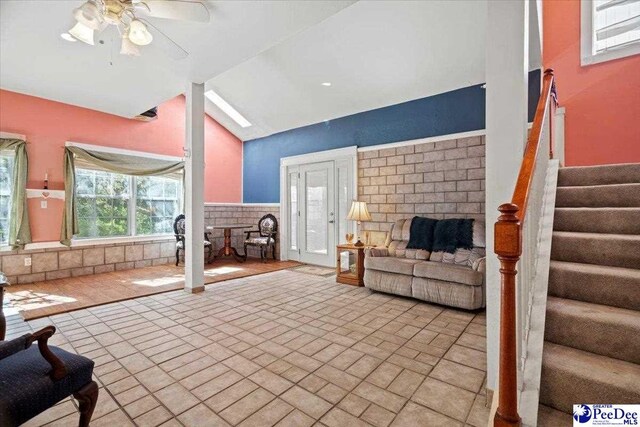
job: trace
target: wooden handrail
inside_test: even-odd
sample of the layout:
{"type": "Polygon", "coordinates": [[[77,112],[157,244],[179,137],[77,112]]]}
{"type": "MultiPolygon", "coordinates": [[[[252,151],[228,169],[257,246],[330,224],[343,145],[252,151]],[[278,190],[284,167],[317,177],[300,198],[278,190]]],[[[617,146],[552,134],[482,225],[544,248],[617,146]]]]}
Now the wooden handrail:
{"type": "MultiPolygon", "coordinates": [[[[532,129],[528,137],[520,170],[511,202],[499,206],[500,215],[494,229],[494,250],[500,262],[501,288],[500,325],[499,375],[498,392],[498,406],[494,419],[494,426],[521,426],[521,419],[518,413],[516,321],[516,290],[517,264],[522,254],[522,228],[526,212],[544,124],[547,114],[551,114],[549,105],[550,97],[555,107],[556,100],[553,70],[547,69],[544,74],[542,91],[537,106],[532,129]]],[[[549,156],[553,158],[553,143],[551,143],[549,156]]],[[[552,141],[552,131],[550,136],[552,141]]]]}

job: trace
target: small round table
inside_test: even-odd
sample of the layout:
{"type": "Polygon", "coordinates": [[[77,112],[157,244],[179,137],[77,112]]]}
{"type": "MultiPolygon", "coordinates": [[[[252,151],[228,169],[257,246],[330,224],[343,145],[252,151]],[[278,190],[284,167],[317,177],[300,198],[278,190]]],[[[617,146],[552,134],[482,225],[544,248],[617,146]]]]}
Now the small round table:
{"type": "Polygon", "coordinates": [[[241,224],[224,224],[220,225],[216,225],[209,228],[216,229],[220,229],[224,230],[224,246],[221,248],[216,256],[218,258],[225,256],[233,256],[236,261],[240,262],[244,262],[247,257],[246,252],[244,255],[240,255],[236,249],[231,244],[231,231],[234,229],[240,229],[251,228],[251,225],[241,224]]]}

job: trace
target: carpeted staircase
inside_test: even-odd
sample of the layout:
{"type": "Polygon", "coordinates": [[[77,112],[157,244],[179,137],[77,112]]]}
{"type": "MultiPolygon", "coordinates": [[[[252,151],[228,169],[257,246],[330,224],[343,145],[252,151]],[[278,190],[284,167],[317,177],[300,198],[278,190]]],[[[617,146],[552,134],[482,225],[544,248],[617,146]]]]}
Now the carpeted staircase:
{"type": "Polygon", "coordinates": [[[573,403],[640,403],[640,164],[627,164],[589,167],[563,168],[559,171],[550,268],[538,426],[572,426],[571,412],[573,403]]]}

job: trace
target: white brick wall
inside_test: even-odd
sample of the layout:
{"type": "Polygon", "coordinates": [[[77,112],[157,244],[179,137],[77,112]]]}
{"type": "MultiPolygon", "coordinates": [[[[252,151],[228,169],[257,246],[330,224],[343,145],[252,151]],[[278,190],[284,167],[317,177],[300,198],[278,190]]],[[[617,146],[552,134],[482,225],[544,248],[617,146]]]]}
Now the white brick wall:
{"type": "Polygon", "coordinates": [[[484,192],[485,142],[484,137],[479,136],[361,152],[358,155],[358,172],[359,176],[358,199],[367,202],[374,221],[363,224],[363,228],[369,230],[387,230],[391,224],[398,219],[416,216],[426,216],[434,218],[449,218],[458,217],[484,219],[485,215],[484,192]]]}

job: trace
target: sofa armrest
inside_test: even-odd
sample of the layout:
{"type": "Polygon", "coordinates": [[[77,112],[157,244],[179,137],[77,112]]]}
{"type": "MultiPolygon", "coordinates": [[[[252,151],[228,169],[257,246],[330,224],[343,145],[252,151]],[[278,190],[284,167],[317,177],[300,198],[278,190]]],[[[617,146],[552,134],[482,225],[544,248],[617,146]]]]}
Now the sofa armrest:
{"type": "Polygon", "coordinates": [[[369,248],[365,249],[365,255],[368,257],[385,257],[389,256],[389,252],[387,248],[383,247],[376,247],[372,248],[369,248]]]}
{"type": "Polygon", "coordinates": [[[472,267],[475,271],[479,271],[480,272],[485,273],[486,267],[486,257],[483,257],[478,259],[473,263],[472,267]]]}

